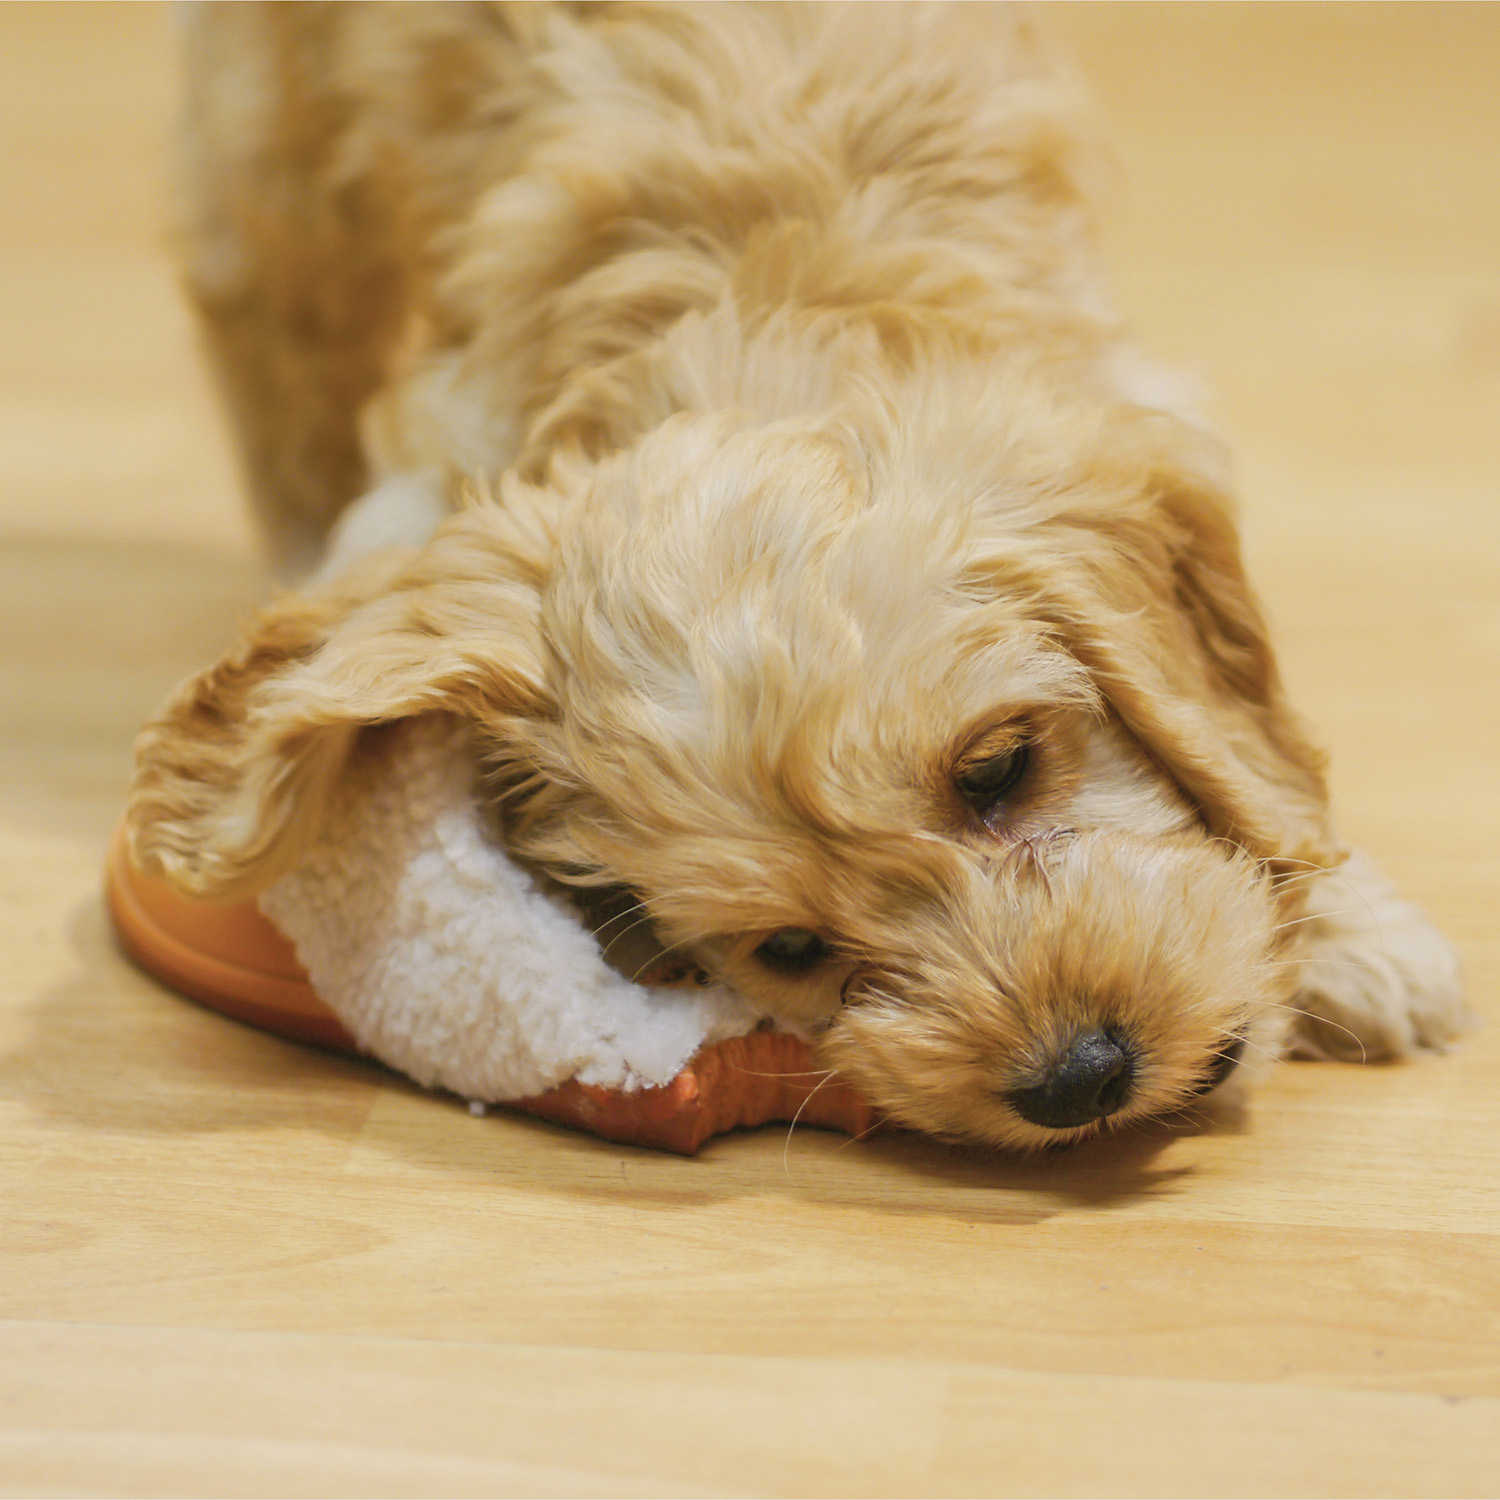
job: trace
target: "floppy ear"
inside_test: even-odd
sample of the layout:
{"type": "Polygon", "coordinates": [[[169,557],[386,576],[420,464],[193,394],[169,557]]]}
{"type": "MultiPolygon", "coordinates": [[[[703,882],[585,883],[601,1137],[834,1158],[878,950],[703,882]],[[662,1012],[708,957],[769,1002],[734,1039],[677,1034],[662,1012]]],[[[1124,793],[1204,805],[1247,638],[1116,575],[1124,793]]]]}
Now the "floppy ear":
{"type": "Polygon", "coordinates": [[[262,889],[289,865],[314,831],[327,795],[364,727],[436,710],[463,714],[503,740],[507,724],[549,713],[537,615],[546,562],[517,544],[494,507],[480,507],[448,522],[423,549],[402,555],[368,559],[331,587],[286,595],[251,621],[238,642],[217,664],[183,684],[140,734],[127,818],[130,853],[141,870],[163,876],[188,893],[213,899],[237,899],[262,889]]]}
{"type": "Polygon", "coordinates": [[[1313,746],[1285,697],[1261,608],[1247,582],[1229,500],[1202,470],[1160,453],[1135,475],[1127,503],[1070,513],[1047,538],[1050,556],[1023,563],[1035,608],[1092,674],[1119,717],[1195,803],[1208,829],[1269,862],[1338,864],[1344,855],[1329,826],[1323,754],[1313,746]]]}

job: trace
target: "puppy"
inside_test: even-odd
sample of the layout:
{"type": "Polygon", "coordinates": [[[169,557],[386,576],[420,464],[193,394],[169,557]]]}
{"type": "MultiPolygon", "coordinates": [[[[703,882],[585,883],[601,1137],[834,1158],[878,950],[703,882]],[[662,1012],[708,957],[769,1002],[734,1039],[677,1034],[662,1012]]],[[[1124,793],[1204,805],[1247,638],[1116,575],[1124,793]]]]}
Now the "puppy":
{"type": "Polygon", "coordinates": [[[136,861],[204,898],[247,896],[294,862],[362,728],[436,710],[471,720],[509,849],[559,881],[633,892],[663,940],[818,1040],[820,1057],[899,1121],[938,1135],[1031,1149],[1185,1105],[1253,1054],[1388,1056],[1440,1045],[1464,1018],[1450,949],[1330,829],[1322,759],[1285,700],[1261,613],[1244,577],[1219,445],[1146,397],[1103,298],[1090,248],[1090,154],[1071,90],[1025,12],[986,5],[208,5],[188,18],[192,73],[182,148],[183,258],[274,553],[285,570],[323,570],[263,613],[224,660],[182,688],[144,731],[128,826],[136,861]]]}

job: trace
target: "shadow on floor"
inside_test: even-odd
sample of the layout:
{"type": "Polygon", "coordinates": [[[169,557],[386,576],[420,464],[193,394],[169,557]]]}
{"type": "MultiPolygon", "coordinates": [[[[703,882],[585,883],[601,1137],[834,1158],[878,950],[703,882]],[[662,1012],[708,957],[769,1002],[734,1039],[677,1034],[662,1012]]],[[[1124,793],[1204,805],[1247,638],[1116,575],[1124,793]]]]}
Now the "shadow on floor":
{"type": "Polygon", "coordinates": [[[1244,1120],[1229,1100],[1197,1115],[1157,1121],[1062,1151],[1022,1158],[952,1146],[892,1129],[855,1142],[834,1133],[776,1125],[716,1138],[694,1160],[603,1142],[496,1108],[476,1121],[461,1100],[426,1092],[382,1067],[285,1041],[200,1008],[138,971],[119,950],[99,898],[77,907],[68,933],[78,972],[39,995],[23,1013],[27,1034],[21,1045],[0,1059],[0,1096],[19,1101],[68,1131],[96,1133],[102,1138],[255,1135],[259,1140],[279,1130],[320,1134],[389,1161],[393,1177],[472,1183],[477,1193],[515,1187],[669,1211],[724,1199],[763,1196],[837,1203],[890,1215],[946,1213],[966,1219],[1032,1224],[1078,1208],[1105,1208],[1176,1190],[1193,1171],[1164,1159],[1172,1143],[1187,1134],[1241,1130],[1244,1120]]]}

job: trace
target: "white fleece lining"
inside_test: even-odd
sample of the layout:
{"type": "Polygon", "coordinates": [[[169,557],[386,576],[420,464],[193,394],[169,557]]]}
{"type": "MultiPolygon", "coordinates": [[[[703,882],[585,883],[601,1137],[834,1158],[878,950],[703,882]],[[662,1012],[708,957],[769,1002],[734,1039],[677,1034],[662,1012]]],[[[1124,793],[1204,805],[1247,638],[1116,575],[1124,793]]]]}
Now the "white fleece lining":
{"type": "Polygon", "coordinates": [[[362,743],[342,780],[319,839],[301,863],[260,897],[262,910],[293,943],[316,991],[366,1051],[424,1085],[442,1087],[472,1100],[499,1102],[534,1096],[568,1079],[626,1090],[667,1084],[702,1045],[753,1031],[761,1015],[722,985],[681,989],[634,984],[607,966],[594,936],[568,901],[543,889],[491,839],[474,793],[475,762],[466,725],[448,715],[431,715],[387,727],[362,743]]]}

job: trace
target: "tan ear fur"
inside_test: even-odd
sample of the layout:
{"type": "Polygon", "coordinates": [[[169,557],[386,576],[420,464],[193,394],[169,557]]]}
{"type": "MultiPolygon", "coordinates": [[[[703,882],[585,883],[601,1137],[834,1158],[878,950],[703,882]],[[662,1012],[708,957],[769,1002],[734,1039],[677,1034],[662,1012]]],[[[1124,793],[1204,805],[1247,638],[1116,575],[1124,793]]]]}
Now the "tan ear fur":
{"type": "Polygon", "coordinates": [[[328,589],[285,595],[250,622],[238,642],[217,664],[182,685],[140,735],[126,823],[130,852],[138,866],[197,896],[228,901],[254,894],[287,868],[316,827],[323,802],[363,727],[434,711],[456,712],[483,723],[492,736],[504,737],[506,723],[548,713],[538,618],[544,562],[518,549],[494,506],[460,515],[416,553],[372,559],[328,589]]]}
{"type": "Polygon", "coordinates": [[[1200,663],[1189,665],[1194,677],[1200,672],[1211,690],[1206,707],[1239,759],[1252,774],[1273,789],[1282,835],[1294,837],[1295,845],[1282,851],[1316,863],[1338,863],[1345,855],[1329,830],[1325,753],[1314,744],[1284,692],[1264,614],[1245,574],[1237,531],[1226,501],[1212,490],[1180,483],[1165,485],[1160,503],[1182,537],[1173,554],[1174,601],[1178,614],[1202,654],[1200,663]]]}
{"type": "MultiPolygon", "coordinates": [[[[1334,865],[1345,856],[1329,828],[1324,761],[1286,700],[1261,608],[1246,578],[1229,500],[1202,465],[1185,461],[1183,452],[1137,451],[1127,499],[1065,512],[1028,557],[1025,543],[1009,559],[1007,587],[1031,595],[1036,615],[1049,623],[1092,674],[1119,717],[1196,804],[1208,829],[1272,863],[1334,865]]],[[[1154,418],[1140,420],[1148,439],[1161,431],[1154,418]]],[[[1092,490],[1108,496],[1107,483],[1092,490]]]]}
{"type": "Polygon", "coordinates": [[[1296,724],[1284,718],[1279,694],[1266,705],[1236,698],[1204,671],[1206,694],[1198,694],[1191,664],[1162,651],[1164,633],[1137,615],[1116,614],[1078,596],[1057,599],[1056,623],[1066,634],[1070,648],[1089,670],[1121,720],[1163,766],[1198,809],[1208,830],[1287,870],[1307,864],[1334,866],[1344,857],[1327,825],[1326,795],[1316,754],[1309,746],[1304,756],[1288,748],[1295,744],[1296,724]]]}

